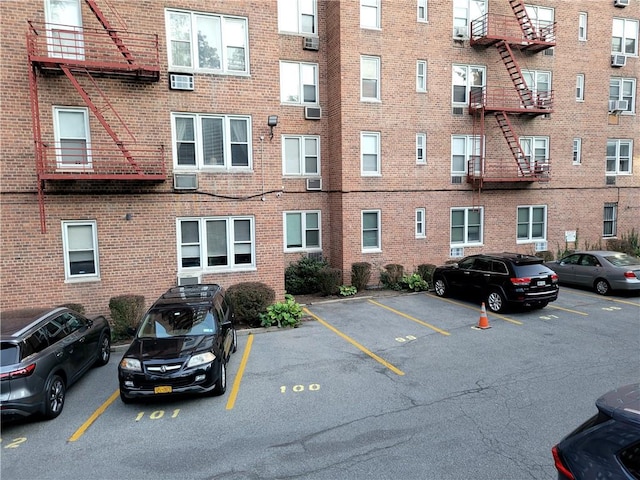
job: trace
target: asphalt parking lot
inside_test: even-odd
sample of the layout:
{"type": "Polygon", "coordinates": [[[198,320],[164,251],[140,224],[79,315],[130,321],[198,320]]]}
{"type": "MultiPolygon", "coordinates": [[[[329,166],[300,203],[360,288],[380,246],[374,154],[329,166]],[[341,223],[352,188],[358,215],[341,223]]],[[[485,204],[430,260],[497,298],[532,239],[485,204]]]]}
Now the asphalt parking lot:
{"type": "Polygon", "coordinates": [[[618,386],[640,380],[640,298],[636,296],[599,296],[587,291],[562,287],[558,301],[541,310],[488,314],[490,329],[477,329],[480,312],[479,305],[424,293],[311,304],[307,308],[310,318],[300,328],[265,332],[240,331],[239,347],[229,363],[227,393],[220,397],[161,398],[125,406],[117,396],[117,364],[123,352],[114,352],[108,366],[94,369],[69,390],[64,411],[55,421],[28,421],[3,425],[0,446],[2,479],[245,479],[307,478],[312,479],[556,479],[550,448],[595,412],[594,401],[598,396],[618,386]]]}

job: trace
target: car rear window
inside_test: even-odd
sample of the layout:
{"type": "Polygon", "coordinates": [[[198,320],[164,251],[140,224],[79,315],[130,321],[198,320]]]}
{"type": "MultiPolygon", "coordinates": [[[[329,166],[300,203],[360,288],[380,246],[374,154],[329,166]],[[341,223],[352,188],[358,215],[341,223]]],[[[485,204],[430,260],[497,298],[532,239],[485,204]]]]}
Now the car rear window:
{"type": "Polygon", "coordinates": [[[619,455],[620,461],[634,478],[640,478],[640,441],[630,445],[622,450],[619,455]]]}
{"type": "Polygon", "coordinates": [[[517,277],[533,277],[541,275],[548,275],[552,273],[550,269],[545,266],[541,264],[526,264],[524,265],[514,265],[514,270],[517,277]]]}
{"type": "Polygon", "coordinates": [[[16,344],[4,342],[0,344],[0,365],[9,365],[19,363],[19,350],[16,344]]]}
{"type": "Polygon", "coordinates": [[[621,255],[608,256],[604,257],[615,266],[621,266],[621,267],[633,265],[640,265],[640,258],[631,256],[626,254],[619,254],[621,255]]]}

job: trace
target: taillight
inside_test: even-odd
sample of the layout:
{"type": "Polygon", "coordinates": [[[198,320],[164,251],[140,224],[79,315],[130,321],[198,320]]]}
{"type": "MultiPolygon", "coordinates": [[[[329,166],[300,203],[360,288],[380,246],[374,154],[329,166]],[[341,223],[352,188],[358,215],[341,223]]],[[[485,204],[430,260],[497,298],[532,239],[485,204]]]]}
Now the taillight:
{"type": "Polygon", "coordinates": [[[531,282],[531,278],[527,277],[523,277],[521,278],[512,278],[510,279],[511,283],[515,286],[528,286],[531,282]]]}
{"type": "Polygon", "coordinates": [[[23,368],[18,369],[13,371],[0,374],[0,380],[15,379],[15,378],[28,377],[34,372],[36,366],[35,362],[23,368]]]}
{"type": "Polygon", "coordinates": [[[627,278],[631,279],[635,279],[636,277],[635,273],[632,271],[627,271],[625,272],[624,273],[624,277],[627,278]]]}
{"type": "Polygon", "coordinates": [[[559,278],[557,274],[555,274],[555,273],[551,275],[552,284],[553,283],[558,283],[558,278],[559,278]]]}
{"type": "Polygon", "coordinates": [[[571,480],[575,480],[575,478],[568,468],[564,464],[560,456],[557,445],[552,448],[552,454],[554,459],[554,463],[556,468],[560,474],[564,475],[567,479],[571,480]]]}

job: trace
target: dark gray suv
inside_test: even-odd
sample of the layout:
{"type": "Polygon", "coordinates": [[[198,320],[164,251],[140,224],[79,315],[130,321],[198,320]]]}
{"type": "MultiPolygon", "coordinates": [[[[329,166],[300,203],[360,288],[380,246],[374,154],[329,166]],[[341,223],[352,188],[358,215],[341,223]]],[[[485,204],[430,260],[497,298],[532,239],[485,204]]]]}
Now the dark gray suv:
{"type": "Polygon", "coordinates": [[[101,316],[91,319],[65,307],[51,308],[38,308],[4,311],[0,315],[1,324],[0,351],[0,410],[3,419],[28,416],[39,413],[48,419],[56,418],[63,409],[67,388],[77,381],[93,365],[106,365],[110,360],[111,337],[110,326],[105,317],[101,316]]]}

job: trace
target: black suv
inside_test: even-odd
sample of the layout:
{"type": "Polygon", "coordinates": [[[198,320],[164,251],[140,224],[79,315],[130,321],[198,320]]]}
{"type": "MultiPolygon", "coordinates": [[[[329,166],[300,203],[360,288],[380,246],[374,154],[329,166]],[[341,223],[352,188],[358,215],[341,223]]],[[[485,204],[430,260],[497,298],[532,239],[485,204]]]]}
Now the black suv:
{"type": "Polygon", "coordinates": [[[232,309],[225,297],[223,288],[215,284],[198,284],[171,288],[158,299],[146,313],[137,329],[132,343],[124,355],[118,367],[120,397],[125,404],[136,398],[179,393],[209,393],[221,396],[226,390],[226,366],[231,354],[237,350],[237,333],[232,323],[233,317],[232,309]]]}
{"type": "Polygon", "coordinates": [[[558,295],[558,278],[554,271],[545,266],[542,259],[535,256],[512,253],[500,253],[496,254],[482,254],[469,256],[456,263],[435,268],[433,274],[434,288],[437,295],[443,297],[450,293],[459,292],[485,301],[488,309],[496,313],[504,310],[507,304],[517,304],[537,308],[544,308],[548,303],[556,300],[558,295]]]}

